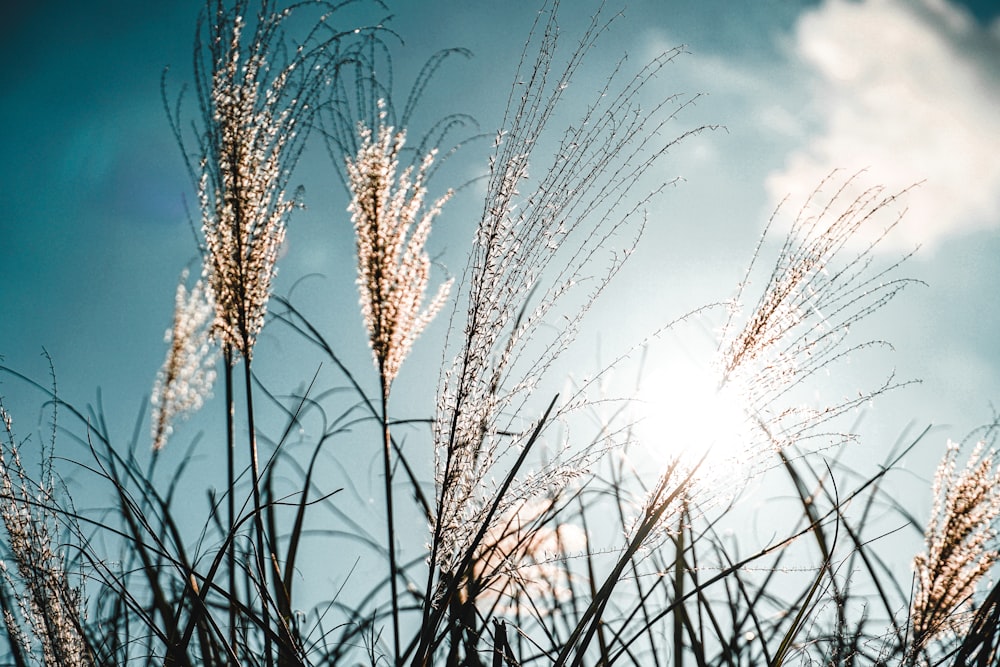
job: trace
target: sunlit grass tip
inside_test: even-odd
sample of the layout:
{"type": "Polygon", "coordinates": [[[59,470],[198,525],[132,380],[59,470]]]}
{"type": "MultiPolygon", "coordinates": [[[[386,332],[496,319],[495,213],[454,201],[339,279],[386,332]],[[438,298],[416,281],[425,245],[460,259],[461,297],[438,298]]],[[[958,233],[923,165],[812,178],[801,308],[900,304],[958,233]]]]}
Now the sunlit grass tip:
{"type": "Polygon", "coordinates": [[[915,591],[909,614],[913,636],[912,651],[917,654],[935,637],[949,633],[961,634],[972,617],[974,595],[978,585],[998,560],[994,523],[1000,514],[1000,469],[995,466],[995,452],[982,441],[976,443],[963,468],[959,469],[957,461],[961,446],[949,440],[945,454],[935,473],[933,509],[925,533],[926,549],[913,560],[915,591]]]}
{"type": "Polygon", "coordinates": [[[348,183],[352,198],[349,207],[356,232],[360,304],[374,359],[387,385],[391,384],[416,339],[445,303],[452,284],[451,280],[444,282],[425,309],[424,300],[430,273],[430,259],[424,248],[434,219],[451,195],[449,191],[429,206],[425,206],[426,188],[425,181],[437,152],[432,150],[424,157],[417,168],[409,167],[398,173],[399,155],[406,141],[406,132],[383,124],[376,130],[360,125],[358,129],[362,143],[356,157],[345,159],[348,183]]]}
{"type": "Polygon", "coordinates": [[[24,662],[65,667],[85,667],[95,664],[83,630],[86,607],[81,588],[72,584],[67,567],[67,547],[60,539],[59,529],[66,512],[58,508],[55,497],[55,480],[50,471],[38,481],[32,481],[21,460],[20,445],[14,434],[12,418],[0,401],[0,417],[4,431],[0,445],[0,518],[6,533],[4,560],[0,560],[0,607],[12,651],[24,662]]]}
{"type": "Polygon", "coordinates": [[[176,419],[185,418],[202,407],[204,400],[210,396],[216,375],[215,364],[217,356],[211,335],[211,325],[215,310],[210,290],[199,280],[189,292],[185,284],[188,273],[185,269],[176,290],[173,326],[165,332],[165,342],[171,344],[166,358],[157,376],[151,398],[152,410],[152,438],[154,450],[162,449],[170,436],[176,419]]]}

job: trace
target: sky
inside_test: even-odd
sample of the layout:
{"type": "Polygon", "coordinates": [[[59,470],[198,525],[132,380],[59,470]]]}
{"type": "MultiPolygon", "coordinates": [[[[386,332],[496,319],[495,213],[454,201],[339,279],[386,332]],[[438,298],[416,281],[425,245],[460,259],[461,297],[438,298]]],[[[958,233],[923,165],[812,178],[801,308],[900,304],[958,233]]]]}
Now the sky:
{"type": "MultiPolygon", "coordinates": [[[[654,174],[665,181],[682,178],[651,206],[646,237],[612,292],[595,308],[572,361],[582,369],[633,345],[656,328],[700,304],[732,297],[772,211],[788,195],[792,207],[835,168],[895,191],[920,183],[904,197],[906,216],[878,253],[887,262],[920,247],[899,272],[920,281],[872,319],[871,328],[895,347],[887,362],[900,379],[921,379],[856,415],[870,430],[860,457],[876,462],[901,434],[933,425],[931,439],[912,465],[915,477],[925,482],[947,438],[957,439],[992,419],[1000,396],[1000,297],[995,278],[1000,272],[1000,19],[996,3],[943,0],[768,0],[761,2],[631,0],[589,58],[572,91],[585,100],[623,55],[636,64],[680,44],[686,51],[656,80],[651,95],[703,94],[677,118],[676,132],[705,125],[720,126],[682,142],[654,174]]],[[[40,0],[8,9],[0,30],[0,298],[0,353],[6,365],[46,383],[45,349],[53,360],[61,398],[82,406],[101,399],[112,434],[127,442],[166,351],[162,335],[170,323],[177,278],[186,266],[199,266],[187,210],[193,191],[160,100],[163,71],[170,100],[191,80],[191,49],[200,0],[145,4],[122,0],[40,0]]],[[[447,60],[421,102],[418,123],[455,111],[472,114],[485,134],[495,135],[536,2],[425,1],[389,3],[390,25],[402,39],[395,54],[396,87],[403,92],[425,60],[440,47],[467,47],[473,56],[447,60]]],[[[302,294],[318,324],[332,329],[345,357],[375,390],[354,290],[353,245],[345,197],[325,155],[308,153],[299,166],[308,208],[292,219],[276,292],[302,294]]],[[[482,198],[474,185],[459,192],[436,223],[429,245],[443,274],[459,275],[482,198]]],[[[433,407],[426,379],[436,377],[445,317],[426,331],[399,380],[410,401],[401,401],[404,416],[426,416],[433,407]]],[[[271,354],[258,368],[288,391],[308,380],[316,365],[264,330],[271,354]]],[[[45,426],[40,396],[6,376],[0,390],[22,436],[45,426]]],[[[585,25],[597,3],[564,1],[561,23],[568,44],[585,25]]],[[[488,146],[472,142],[454,165],[456,183],[483,173],[488,146]]],[[[642,372],[646,377],[661,374],[655,353],[642,372]]],[[[834,381],[849,389],[856,380],[849,369],[834,381]]],[[[194,419],[180,437],[210,426],[194,419]]],[[[619,11],[619,2],[607,0],[606,15],[619,11]]]]}

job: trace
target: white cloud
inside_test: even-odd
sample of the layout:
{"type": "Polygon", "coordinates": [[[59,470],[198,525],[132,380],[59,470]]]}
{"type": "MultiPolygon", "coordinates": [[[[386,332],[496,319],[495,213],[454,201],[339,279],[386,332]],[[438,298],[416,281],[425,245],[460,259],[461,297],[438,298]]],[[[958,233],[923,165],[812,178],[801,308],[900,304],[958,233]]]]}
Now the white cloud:
{"type": "Polygon", "coordinates": [[[982,28],[962,10],[943,0],[826,0],[818,8],[803,14],[797,22],[792,49],[814,74],[813,111],[818,114],[820,129],[788,156],[782,169],[767,176],[768,193],[776,202],[787,194],[806,195],[834,168],[869,170],[866,180],[897,189],[921,180],[925,182],[908,197],[909,210],[904,223],[892,238],[893,246],[910,248],[917,242],[931,248],[944,237],[1000,226],[1000,30],[982,28]]]}

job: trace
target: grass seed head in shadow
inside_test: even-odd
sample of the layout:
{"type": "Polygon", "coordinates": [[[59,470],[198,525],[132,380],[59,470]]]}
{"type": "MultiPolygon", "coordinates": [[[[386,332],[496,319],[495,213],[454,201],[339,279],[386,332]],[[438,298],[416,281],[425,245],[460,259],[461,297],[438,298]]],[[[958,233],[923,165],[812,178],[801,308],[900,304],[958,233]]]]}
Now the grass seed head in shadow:
{"type": "Polygon", "coordinates": [[[531,609],[546,608],[542,600],[556,600],[566,594],[567,570],[560,566],[562,558],[583,548],[584,534],[578,526],[566,523],[553,524],[552,501],[525,501],[502,516],[485,536],[478,548],[472,568],[472,579],[466,589],[475,588],[473,595],[478,603],[490,604],[502,598],[510,602],[499,604],[498,611],[513,612],[519,608],[518,601],[522,599],[532,601],[531,606],[525,605],[520,609],[530,614],[531,609]]]}

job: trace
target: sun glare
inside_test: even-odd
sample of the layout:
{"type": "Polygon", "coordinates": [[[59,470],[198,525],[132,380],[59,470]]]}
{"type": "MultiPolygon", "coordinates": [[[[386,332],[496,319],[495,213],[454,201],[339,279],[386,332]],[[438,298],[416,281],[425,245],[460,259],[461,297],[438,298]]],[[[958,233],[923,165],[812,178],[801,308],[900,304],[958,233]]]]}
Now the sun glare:
{"type": "Polygon", "coordinates": [[[677,358],[661,366],[659,372],[647,376],[640,385],[637,397],[635,435],[650,457],[665,464],[679,458],[687,465],[695,465],[704,457],[698,477],[725,478],[733,475],[744,477],[739,468],[748,460],[753,449],[754,429],[748,413],[744,390],[731,383],[720,386],[718,371],[707,364],[697,362],[689,358],[677,358]]]}

